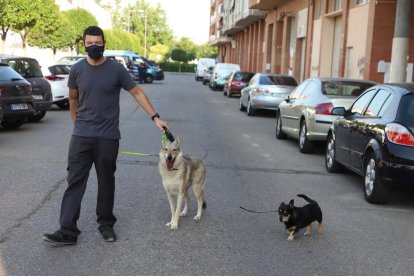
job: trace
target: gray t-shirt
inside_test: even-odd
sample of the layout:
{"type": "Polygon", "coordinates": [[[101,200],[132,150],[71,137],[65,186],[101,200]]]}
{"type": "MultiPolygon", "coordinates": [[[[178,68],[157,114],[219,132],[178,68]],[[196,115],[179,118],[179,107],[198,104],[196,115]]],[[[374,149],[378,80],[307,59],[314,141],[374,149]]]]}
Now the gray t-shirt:
{"type": "Polygon", "coordinates": [[[120,139],[119,120],[120,106],[119,108],[120,89],[122,88],[128,91],[136,85],[126,69],[122,65],[111,59],[107,58],[103,64],[96,66],[89,65],[86,58],[76,63],[71,67],[68,82],[68,88],[79,90],[79,103],[77,111],[77,118],[74,126],[73,135],[85,137],[89,137],[105,139],[120,139]]]}

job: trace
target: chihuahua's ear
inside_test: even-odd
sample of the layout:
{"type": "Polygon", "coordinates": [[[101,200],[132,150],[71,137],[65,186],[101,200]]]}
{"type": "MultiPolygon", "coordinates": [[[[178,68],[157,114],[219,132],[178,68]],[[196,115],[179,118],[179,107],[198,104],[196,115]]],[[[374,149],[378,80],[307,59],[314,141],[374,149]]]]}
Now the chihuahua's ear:
{"type": "Polygon", "coordinates": [[[289,203],[290,208],[291,207],[294,207],[294,201],[292,198],[289,203]]]}

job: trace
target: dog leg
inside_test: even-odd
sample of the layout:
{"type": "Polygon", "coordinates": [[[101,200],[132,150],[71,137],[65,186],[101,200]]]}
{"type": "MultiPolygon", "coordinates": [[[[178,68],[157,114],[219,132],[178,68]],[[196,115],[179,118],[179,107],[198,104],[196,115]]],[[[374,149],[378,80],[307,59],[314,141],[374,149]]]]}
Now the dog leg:
{"type": "Polygon", "coordinates": [[[199,182],[194,184],[193,187],[193,191],[196,198],[198,207],[196,217],[195,215],[193,219],[195,222],[199,222],[201,220],[202,210],[205,206],[204,189],[203,184],[204,178],[201,178],[199,182]]]}
{"type": "Polygon", "coordinates": [[[180,214],[181,218],[182,217],[186,216],[190,200],[188,192],[186,192],[185,195],[185,202],[184,207],[181,213],[180,214]]]}
{"type": "Polygon", "coordinates": [[[171,229],[174,230],[178,229],[178,224],[180,213],[180,209],[181,211],[184,195],[185,194],[178,194],[177,199],[177,205],[175,211],[175,215],[174,213],[173,218],[171,224],[171,229]]]}
{"type": "Polygon", "coordinates": [[[289,241],[293,241],[294,239],[295,231],[291,231],[289,234],[288,239],[289,241]]]}
{"type": "Polygon", "coordinates": [[[174,196],[167,192],[168,199],[170,204],[171,214],[171,218],[170,223],[169,221],[165,226],[170,228],[173,222],[175,211],[174,196]]]}
{"type": "Polygon", "coordinates": [[[310,236],[312,232],[312,226],[310,223],[307,227],[306,225],[306,230],[304,234],[306,236],[310,236]]]}
{"type": "Polygon", "coordinates": [[[318,223],[318,233],[321,234],[322,234],[323,231],[323,227],[322,223],[318,223]]]}

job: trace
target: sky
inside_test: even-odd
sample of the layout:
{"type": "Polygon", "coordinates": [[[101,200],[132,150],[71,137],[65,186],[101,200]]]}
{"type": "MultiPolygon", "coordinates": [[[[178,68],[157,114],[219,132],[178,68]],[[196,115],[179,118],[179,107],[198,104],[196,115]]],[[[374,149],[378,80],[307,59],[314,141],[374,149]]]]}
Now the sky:
{"type": "MultiPolygon", "coordinates": [[[[166,12],[168,24],[173,31],[175,37],[180,38],[185,36],[189,38],[197,44],[207,43],[209,39],[210,11],[210,4],[211,0],[146,0],[146,2],[154,6],[155,6],[159,3],[160,5],[166,12]]],[[[135,0],[124,0],[121,2],[128,2],[135,3],[135,0]]]]}

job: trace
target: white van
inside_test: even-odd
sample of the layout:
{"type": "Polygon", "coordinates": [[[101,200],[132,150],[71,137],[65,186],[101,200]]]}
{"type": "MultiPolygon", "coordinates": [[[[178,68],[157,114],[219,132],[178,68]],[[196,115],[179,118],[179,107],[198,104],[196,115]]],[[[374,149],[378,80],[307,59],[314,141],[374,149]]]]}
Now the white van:
{"type": "Polygon", "coordinates": [[[211,58],[200,58],[197,65],[195,69],[195,79],[196,81],[201,80],[203,79],[204,71],[207,70],[208,70],[208,68],[215,65],[215,59],[211,58]]]}
{"type": "Polygon", "coordinates": [[[240,67],[238,64],[222,63],[217,63],[214,67],[213,73],[212,74],[210,78],[210,88],[214,90],[221,89],[224,87],[225,82],[231,73],[238,71],[240,71],[240,67]]]}

